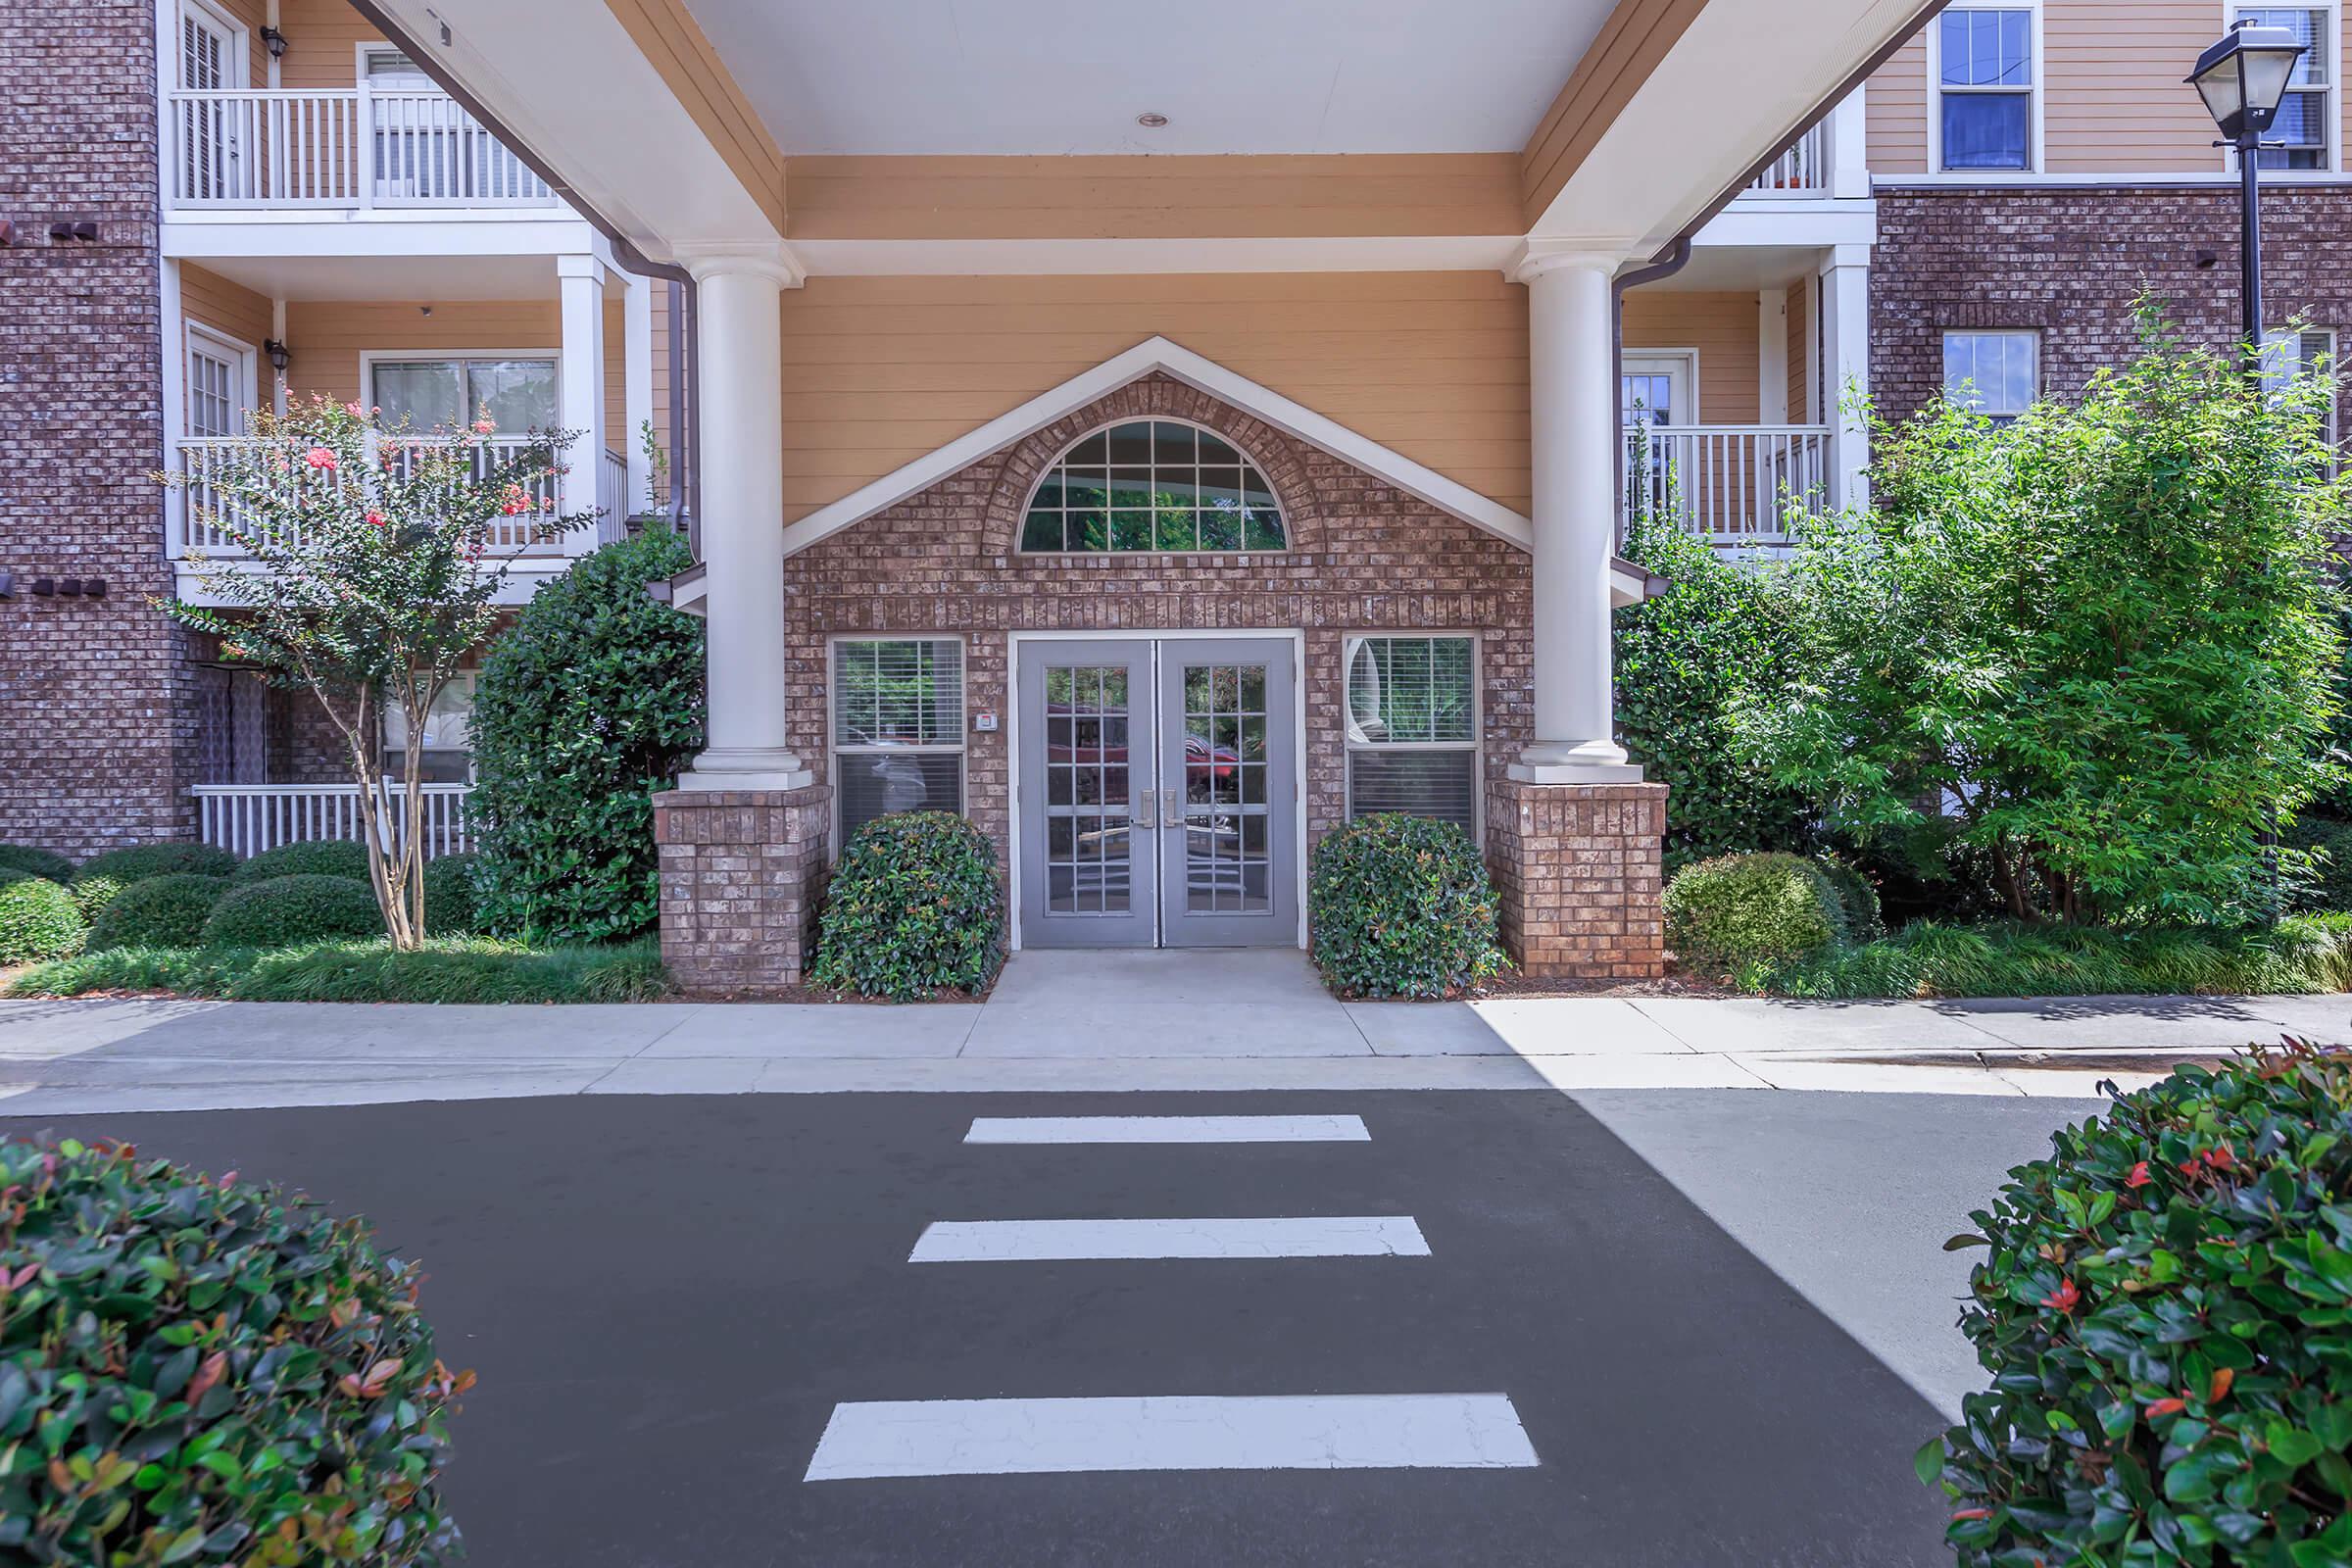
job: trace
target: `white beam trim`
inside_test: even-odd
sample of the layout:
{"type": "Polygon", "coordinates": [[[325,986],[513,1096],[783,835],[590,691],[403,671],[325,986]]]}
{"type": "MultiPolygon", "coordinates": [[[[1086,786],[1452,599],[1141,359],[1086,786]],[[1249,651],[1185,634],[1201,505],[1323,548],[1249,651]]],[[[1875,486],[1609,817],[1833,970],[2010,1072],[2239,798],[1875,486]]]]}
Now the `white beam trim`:
{"type": "Polygon", "coordinates": [[[1158,371],[1217,398],[1304,442],[1335,455],[1438,509],[1526,550],[1532,547],[1531,519],[1276,392],[1165,338],[1154,336],[789,525],[784,531],[786,556],[806,549],[923,490],[995,452],[1136,380],[1158,371]]]}
{"type": "Polygon", "coordinates": [[[1188,273],[1480,270],[1504,268],[1522,243],[1518,235],[1415,236],[1197,237],[1169,239],[1077,237],[968,239],[794,239],[790,244],[810,275],[1116,275],[1188,273]]]}

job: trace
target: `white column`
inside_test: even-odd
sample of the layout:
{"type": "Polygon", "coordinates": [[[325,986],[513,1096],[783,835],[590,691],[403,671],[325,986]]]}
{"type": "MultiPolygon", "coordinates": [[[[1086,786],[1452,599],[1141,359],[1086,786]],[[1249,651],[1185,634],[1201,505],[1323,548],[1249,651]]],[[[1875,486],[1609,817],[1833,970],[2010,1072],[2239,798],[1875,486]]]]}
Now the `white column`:
{"type": "Polygon", "coordinates": [[[786,721],[780,290],[800,281],[776,246],[684,258],[697,282],[701,480],[699,528],[707,588],[708,745],[680,785],[681,789],[788,791],[809,785],[814,777],[788,746],[786,721]]]}
{"type": "Polygon", "coordinates": [[[1868,199],[1872,194],[1866,140],[1866,85],[1858,85],[1829,114],[1828,130],[1831,195],[1839,199],[1868,199]]]}
{"type": "Polygon", "coordinates": [[[1869,391],[1869,247],[1839,244],[1826,253],[1820,270],[1821,332],[1824,376],[1822,420],[1833,429],[1831,495],[1833,506],[1860,506],[1867,502],[1868,428],[1859,400],[1869,391]]]}
{"type": "MultiPolygon", "coordinates": [[[[564,255],[557,258],[561,294],[561,346],[557,417],[560,428],[578,433],[559,458],[565,470],[560,482],[559,510],[567,514],[594,510],[598,506],[597,483],[606,437],[604,416],[603,265],[593,255],[564,255]]],[[[602,526],[566,534],[566,547],[575,555],[596,548],[602,526]]]]}
{"type": "Polygon", "coordinates": [[[1613,736],[1610,572],[1616,535],[1617,390],[1613,362],[1613,281],[1621,257],[1607,252],[1546,252],[1528,256],[1514,274],[1529,287],[1533,517],[1533,702],[1536,738],[1508,771],[1513,779],[1539,783],[1627,782],[1641,779],[1613,736]]]}
{"type": "Polygon", "coordinates": [[[612,445],[628,456],[628,494],[623,499],[624,515],[647,506],[650,471],[640,433],[654,413],[652,329],[656,279],[627,274],[624,307],[624,410],[627,428],[614,434],[612,445]]]}
{"type": "MultiPolygon", "coordinates": [[[[185,432],[185,378],[188,361],[179,262],[167,257],[160,262],[161,430],[162,470],[170,472],[182,471],[183,466],[179,443],[185,432]]],[[[186,491],[176,488],[166,490],[166,518],[165,553],[175,560],[188,545],[188,505],[186,491]]]]}

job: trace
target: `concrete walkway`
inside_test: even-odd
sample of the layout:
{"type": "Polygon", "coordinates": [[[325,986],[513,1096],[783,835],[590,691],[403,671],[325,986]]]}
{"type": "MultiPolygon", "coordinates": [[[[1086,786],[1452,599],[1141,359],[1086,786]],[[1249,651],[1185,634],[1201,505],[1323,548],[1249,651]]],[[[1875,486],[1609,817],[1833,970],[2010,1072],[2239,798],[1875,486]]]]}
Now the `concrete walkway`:
{"type": "Polygon", "coordinates": [[[548,1007],[305,1004],[138,1001],[0,1001],[0,1098],[12,1114],[381,1102],[595,1094],[1465,1089],[1772,1089],[2084,1098],[2102,1078],[2145,1082],[2183,1058],[2215,1055],[2286,1033],[2352,1043],[2352,998],[2115,998],[1828,1004],[1685,998],[1497,1000],[1466,1004],[1340,1003],[1325,993],[1301,955],[1289,952],[1020,954],[985,1005],[661,1004],[548,1007]]]}

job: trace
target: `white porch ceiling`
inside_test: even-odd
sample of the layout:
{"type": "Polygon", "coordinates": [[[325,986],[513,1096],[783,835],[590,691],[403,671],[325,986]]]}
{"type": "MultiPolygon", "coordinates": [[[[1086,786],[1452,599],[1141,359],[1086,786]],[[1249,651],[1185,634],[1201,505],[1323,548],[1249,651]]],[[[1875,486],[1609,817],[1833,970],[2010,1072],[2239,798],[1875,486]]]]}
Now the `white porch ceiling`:
{"type": "Polygon", "coordinates": [[[965,155],[1518,152],[1610,12],[1609,0],[1189,0],[1184,6],[1109,0],[688,0],[694,16],[786,154],[965,155]],[[1136,121],[1145,112],[1166,115],[1166,126],[1146,130],[1136,121]]]}
{"type": "Polygon", "coordinates": [[[193,258],[196,264],[257,293],[294,301],[379,300],[406,302],[440,302],[555,299],[561,292],[553,257],[212,257],[193,258]]]}

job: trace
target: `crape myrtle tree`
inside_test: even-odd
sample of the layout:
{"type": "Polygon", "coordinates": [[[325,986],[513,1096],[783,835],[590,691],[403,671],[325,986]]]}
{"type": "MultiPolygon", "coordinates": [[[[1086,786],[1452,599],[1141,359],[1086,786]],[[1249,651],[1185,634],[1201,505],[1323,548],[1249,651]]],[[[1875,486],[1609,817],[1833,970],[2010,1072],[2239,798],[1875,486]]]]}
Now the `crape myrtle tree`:
{"type": "Polygon", "coordinates": [[[156,606],[185,627],[219,637],[222,658],[313,697],[330,721],[364,808],[359,813],[372,887],[393,948],[414,950],[424,936],[422,748],[431,708],[464,660],[495,628],[499,593],[517,554],[597,520],[595,513],[560,514],[553,494],[562,453],[577,432],[536,432],[519,445],[492,447],[495,425],[486,414],[462,428],[425,431],[382,423],[376,409],[317,397],[280,416],[259,411],[249,416],[252,439],[221,448],[201,473],[162,476],[188,496],[191,516],[234,553],[188,556],[185,564],[211,604],[160,598],[156,606]],[[405,739],[398,795],[381,787],[380,736],[386,712],[402,714],[405,739]]]}
{"type": "Polygon", "coordinates": [[[2017,919],[2236,921],[2271,911],[2275,879],[2296,852],[2270,850],[2267,834],[2336,778],[2326,739],[2338,708],[2340,588],[2328,561],[2344,496],[2325,428],[2332,373],[2248,378],[2235,356],[2182,344],[2144,301],[2137,357],[2093,376],[2077,403],[2042,403],[2005,426],[1973,414],[1965,397],[1939,401],[1899,426],[1875,421],[1872,507],[1806,527],[1788,583],[1788,676],[1736,700],[1733,722],[1744,751],[1778,782],[1819,800],[1832,826],[1864,838],[1900,834],[1939,812],[1987,858],[2001,898],[2017,919]]]}

